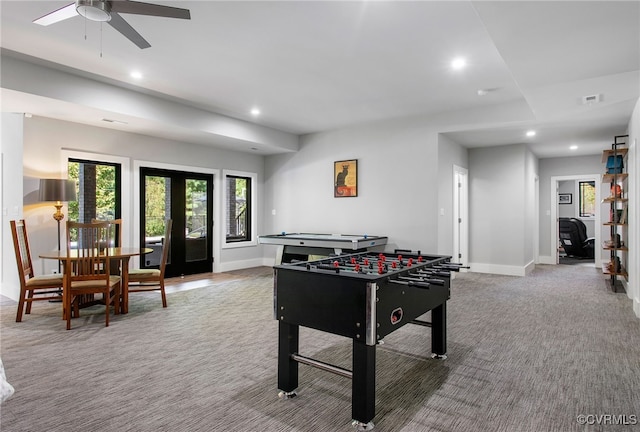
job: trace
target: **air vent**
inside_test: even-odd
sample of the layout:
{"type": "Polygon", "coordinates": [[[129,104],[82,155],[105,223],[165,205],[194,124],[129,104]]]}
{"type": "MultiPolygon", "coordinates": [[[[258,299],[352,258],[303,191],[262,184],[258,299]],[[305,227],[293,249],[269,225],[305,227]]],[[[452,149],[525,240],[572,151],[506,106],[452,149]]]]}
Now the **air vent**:
{"type": "Polygon", "coordinates": [[[582,96],[582,101],[583,105],[589,105],[600,102],[601,100],[601,94],[596,94],[594,95],[582,96]]]}
{"type": "Polygon", "coordinates": [[[126,122],[112,119],[104,118],[101,121],[109,123],[120,124],[125,125],[129,124],[126,122]]]}

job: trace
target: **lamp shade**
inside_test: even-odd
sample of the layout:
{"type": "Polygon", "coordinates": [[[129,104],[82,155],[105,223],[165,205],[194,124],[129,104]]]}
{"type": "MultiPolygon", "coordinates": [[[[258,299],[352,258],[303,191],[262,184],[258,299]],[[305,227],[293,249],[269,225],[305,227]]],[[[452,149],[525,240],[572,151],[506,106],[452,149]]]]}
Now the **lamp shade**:
{"type": "Polygon", "coordinates": [[[77,198],[76,193],[76,186],[74,180],[58,179],[41,179],[39,189],[39,201],[59,201],[61,202],[76,201],[77,198]]]}

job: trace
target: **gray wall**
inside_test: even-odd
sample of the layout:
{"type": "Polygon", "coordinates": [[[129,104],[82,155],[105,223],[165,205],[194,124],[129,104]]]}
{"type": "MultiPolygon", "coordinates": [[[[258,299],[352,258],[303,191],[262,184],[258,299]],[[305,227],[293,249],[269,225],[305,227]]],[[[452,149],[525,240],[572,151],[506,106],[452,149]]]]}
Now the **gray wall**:
{"type": "MultiPolygon", "coordinates": [[[[551,243],[551,229],[555,230],[555,226],[551,220],[551,206],[556,205],[555,196],[552,199],[550,190],[551,186],[551,177],[574,176],[597,174],[604,172],[604,166],[601,161],[601,155],[594,155],[590,156],[584,156],[560,158],[545,158],[539,160],[540,190],[539,228],[540,234],[540,252],[541,256],[548,256],[552,247],[551,243]]],[[[558,206],[559,210],[564,206],[558,206]]]]}
{"type": "MultiPolygon", "coordinates": [[[[438,249],[438,220],[437,211],[439,175],[437,134],[419,122],[407,120],[365,126],[303,136],[298,153],[266,157],[265,170],[265,228],[268,233],[293,232],[307,232],[382,235],[389,236],[389,250],[398,247],[434,251],[438,249]],[[345,159],[358,159],[358,196],[353,198],[333,198],[333,162],[345,159]]],[[[275,249],[271,247],[265,253],[274,255],[275,249]]]]}
{"type": "MultiPolygon", "coordinates": [[[[573,180],[558,181],[558,193],[570,193],[572,196],[572,204],[564,204],[558,205],[558,217],[578,218],[579,200],[579,196],[577,193],[578,181],[573,180]]],[[[580,218],[587,228],[587,237],[595,237],[595,221],[593,218],[589,219],[580,218]]]]}
{"type": "Polygon", "coordinates": [[[453,200],[454,192],[453,171],[454,165],[463,168],[468,168],[468,150],[444,135],[438,133],[438,165],[439,171],[438,180],[439,184],[438,193],[438,254],[449,255],[453,255],[453,200]],[[440,213],[440,209],[444,210],[444,214],[440,213]]]}
{"type": "Polygon", "coordinates": [[[523,275],[532,268],[534,257],[533,233],[535,219],[533,213],[535,193],[534,186],[534,177],[536,173],[536,160],[524,144],[483,148],[469,149],[470,202],[470,258],[472,270],[476,271],[523,275]]]}

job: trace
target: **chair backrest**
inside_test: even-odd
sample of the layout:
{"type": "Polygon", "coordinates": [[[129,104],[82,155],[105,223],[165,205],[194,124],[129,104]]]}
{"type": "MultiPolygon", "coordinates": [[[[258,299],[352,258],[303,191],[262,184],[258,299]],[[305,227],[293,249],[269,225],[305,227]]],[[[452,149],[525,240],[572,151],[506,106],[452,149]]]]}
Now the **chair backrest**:
{"type": "Polygon", "coordinates": [[[586,226],[582,220],[575,218],[559,218],[559,233],[569,234],[571,237],[575,237],[576,240],[582,243],[587,240],[587,231],[586,226]]]}
{"type": "Polygon", "coordinates": [[[570,255],[581,256],[585,257],[589,256],[589,252],[585,249],[584,244],[587,239],[586,225],[582,221],[576,218],[559,218],[559,234],[560,240],[566,253],[570,255]]]}
{"type": "Polygon", "coordinates": [[[105,222],[110,224],[108,237],[111,246],[116,247],[122,247],[122,219],[102,220],[93,218],[90,223],[103,223],[105,222]]]}
{"type": "Polygon", "coordinates": [[[163,244],[162,252],[162,256],[160,264],[160,277],[164,278],[166,264],[168,259],[170,247],[171,240],[172,222],[172,218],[165,221],[166,226],[165,227],[165,234],[163,244]]]}
{"type": "Polygon", "coordinates": [[[102,223],[90,223],[90,224],[67,221],[67,262],[65,268],[66,273],[64,277],[68,277],[71,281],[78,280],[96,280],[103,279],[108,282],[110,270],[108,265],[110,264],[108,243],[110,224],[106,222],[102,223]],[[77,254],[77,258],[71,258],[72,253],[77,254]]]}
{"type": "Polygon", "coordinates": [[[21,285],[24,285],[26,279],[34,276],[28,241],[26,225],[24,220],[11,220],[10,223],[14,247],[20,280],[21,285]]]}

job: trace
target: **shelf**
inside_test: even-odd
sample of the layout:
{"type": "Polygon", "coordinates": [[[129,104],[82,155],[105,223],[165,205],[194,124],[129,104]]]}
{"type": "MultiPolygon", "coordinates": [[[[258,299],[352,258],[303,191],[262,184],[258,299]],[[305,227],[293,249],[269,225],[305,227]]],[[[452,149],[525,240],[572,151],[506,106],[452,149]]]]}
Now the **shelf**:
{"type": "Polygon", "coordinates": [[[603,151],[602,159],[602,163],[606,163],[608,159],[609,156],[617,155],[621,155],[623,157],[627,156],[628,148],[624,147],[626,148],[619,148],[615,150],[612,149],[603,151]]]}
{"type": "Polygon", "coordinates": [[[628,275],[625,269],[623,268],[622,267],[620,272],[609,272],[605,264],[602,269],[603,273],[604,274],[610,276],[614,276],[612,275],[618,276],[622,276],[626,278],[628,275]]]}
{"type": "Polygon", "coordinates": [[[627,179],[628,175],[628,173],[621,173],[617,174],[603,174],[603,182],[605,183],[609,183],[617,181],[622,181],[627,179]]]}
{"type": "Polygon", "coordinates": [[[628,226],[627,208],[629,199],[625,197],[626,188],[622,187],[628,179],[628,174],[624,169],[623,161],[628,155],[629,149],[624,142],[619,142],[619,138],[629,137],[627,135],[615,136],[614,143],[611,148],[602,152],[602,162],[606,164],[606,171],[621,171],[613,173],[606,172],[602,177],[603,184],[611,184],[611,195],[602,199],[602,203],[610,207],[609,221],[602,224],[609,228],[611,238],[601,244],[602,250],[609,251],[611,262],[603,263],[602,268],[603,274],[608,276],[607,284],[613,292],[625,292],[619,278],[624,278],[628,280],[628,274],[621,261],[629,251],[627,244],[626,226],[628,226]],[[608,265],[613,262],[617,263],[619,271],[611,272],[608,265]],[[609,161],[615,157],[619,160],[609,161]]]}
{"type": "Polygon", "coordinates": [[[602,203],[608,203],[619,202],[624,203],[628,201],[628,199],[627,198],[615,197],[610,197],[612,196],[605,198],[602,201],[602,203]]]}
{"type": "Polygon", "coordinates": [[[628,275],[626,271],[623,269],[620,271],[616,273],[612,273],[608,271],[610,270],[604,269],[602,269],[602,274],[606,275],[607,276],[621,276],[625,278],[626,279],[628,275]]]}

